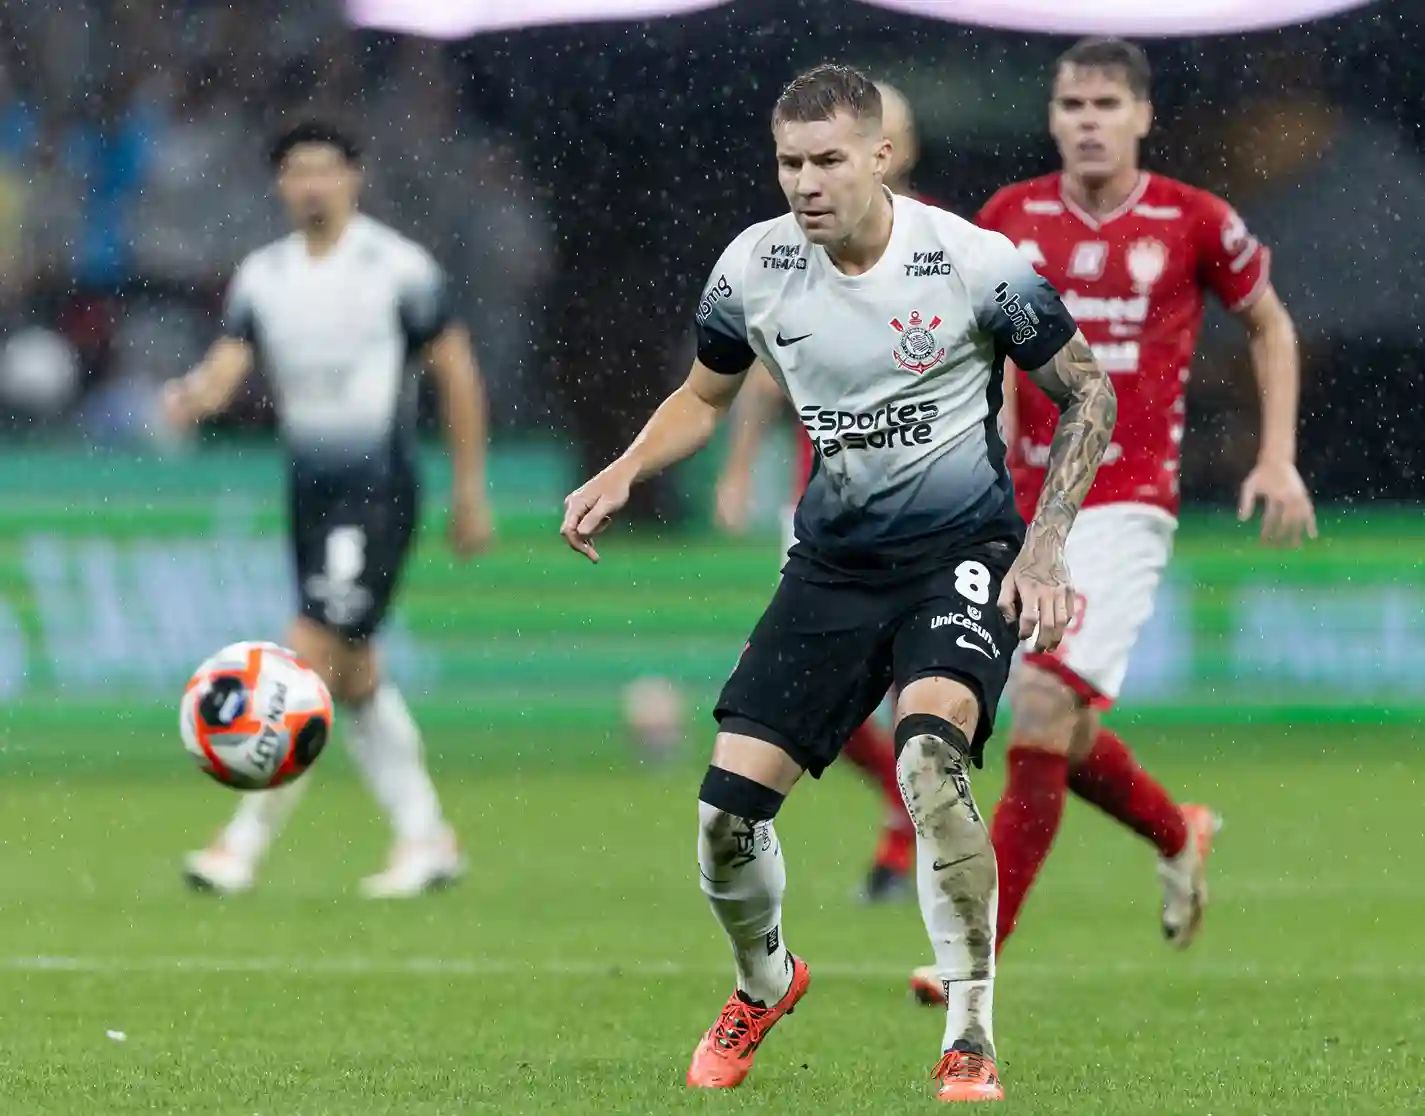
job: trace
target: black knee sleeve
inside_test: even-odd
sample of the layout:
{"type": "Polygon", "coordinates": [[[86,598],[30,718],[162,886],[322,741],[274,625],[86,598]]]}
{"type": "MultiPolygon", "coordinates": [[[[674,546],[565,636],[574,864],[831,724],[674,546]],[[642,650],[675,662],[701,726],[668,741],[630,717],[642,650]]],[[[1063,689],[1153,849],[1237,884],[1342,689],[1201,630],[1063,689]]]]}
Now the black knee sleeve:
{"type": "Polygon", "coordinates": [[[898,760],[909,739],[922,735],[933,735],[944,741],[964,759],[971,760],[978,768],[982,763],[975,755],[971,744],[963,732],[945,719],[929,714],[916,713],[905,716],[897,725],[894,736],[895,755],[898,760]]]}
{"type": "Polygon", "coordinates": [[[751,822],[769,821],[775,817],[785,799],[785,795],[742,775],[709,765],[699,792],[699,800],[728,814],[751,822]]]}

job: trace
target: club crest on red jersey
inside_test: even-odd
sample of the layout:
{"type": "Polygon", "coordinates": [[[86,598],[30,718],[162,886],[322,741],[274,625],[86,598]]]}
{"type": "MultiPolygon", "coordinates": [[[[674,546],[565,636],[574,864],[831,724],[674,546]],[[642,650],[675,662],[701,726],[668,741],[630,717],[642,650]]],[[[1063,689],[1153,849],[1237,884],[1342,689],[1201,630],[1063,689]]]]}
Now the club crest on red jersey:
{"type": "Polygon", "coordinates": [[[912,311],[904,323],[899,319],[893,318],[889,323],[900,336],[898,346],[893,352],[894,359],[901,368],[919,375],[937,366],[945,358],[946,348],[938,345],[933,331],[943,323],[937,315],[925,322],[919,311],[912,311]]]}
{"type": "Polygon", "coordinates": [[[1135,241],[1128,249],[1126,261],[1129,274],[1135,289],[1141,294],[1150,290],[1164,272],[1168,258],[1168,248],[1163,244],[1154,238],[1144,238],[1135,241]]]}

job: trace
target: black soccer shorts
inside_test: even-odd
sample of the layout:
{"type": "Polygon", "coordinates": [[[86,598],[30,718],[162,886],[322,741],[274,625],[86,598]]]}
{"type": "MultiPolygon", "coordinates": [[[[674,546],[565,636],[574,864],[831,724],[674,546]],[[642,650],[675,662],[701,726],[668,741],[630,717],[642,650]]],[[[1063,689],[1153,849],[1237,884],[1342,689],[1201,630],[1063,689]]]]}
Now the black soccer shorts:
{"type": "Polygon", "coordinates": [[[419,507],[418,486],[413,471],[402,469],[382,476],[354,478],[294,471],[290,492],[290,523],[300,614],[350,641],[366,641],[381,627],[402,574],[416,528],[419,507]]]}
{"type": "Polygon", "coordinates": [[[968,545],[928,573],[887,585],[844,580],[828,585],[819,578],[807,579],[805,559],[788,561],[780,584],[720,696],[714,714],[724,729],[767,739],[816,777],[836,758],[851,733],[877,709],[892,683],[901,688],[923,677],[949,677],[965,683],[980,699],[980,714],[973,744],[976,763],[990,734],[1017,643],[1017,634],[997,610],[998,593],[1018,548],[1004,541],[968,545]]]}

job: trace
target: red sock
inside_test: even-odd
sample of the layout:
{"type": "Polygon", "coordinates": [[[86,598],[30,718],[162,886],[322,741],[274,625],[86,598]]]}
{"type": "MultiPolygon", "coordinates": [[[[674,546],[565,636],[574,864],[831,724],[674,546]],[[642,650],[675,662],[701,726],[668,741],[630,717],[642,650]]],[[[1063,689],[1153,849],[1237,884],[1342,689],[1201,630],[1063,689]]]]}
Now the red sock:
{"type": "Polygon", "coordinates": [[[876,863],[896,873],[904,873],[909,870],[914,850],[914,830],[900,793],[894,747],[891,736],[869,719],[852,734],[843,750],[843,755],[858,767],[874,782],[879,784],[888,814],[875,856],[876,863]]]}
{"type": "Polygon", "coordinates": [[[894,746],[891,737],[873,722],[868,720],[853,732],[843,750],[843,755],[860,769],[873,781],[879,784],[884,798],[888,807],[893,807],[901,814],[905,813],[899,786],[894,746]]]}
{"type": "Polygon", "coordinates": [[[1089,756],[1071,768],[1068,782],[1072,791],[1154,844],[1165,857],[1175,856],[1183,850],[1188,839],[1188,830],[1180,809],[1163,787],[1142,768],[1122,740],[1110,730],[1100,728],[1089,756]]]}
{"type": "Polygon", "coordinates": [[[990,832],[998,866],[999,887],[996,952],[1013,931],[1021,907],[1034,880],[1051,847],[1061,821],[1067,789],[1068,756],[1012,743],[1007,753],[1008,781],[993,814],[990,832]]]}

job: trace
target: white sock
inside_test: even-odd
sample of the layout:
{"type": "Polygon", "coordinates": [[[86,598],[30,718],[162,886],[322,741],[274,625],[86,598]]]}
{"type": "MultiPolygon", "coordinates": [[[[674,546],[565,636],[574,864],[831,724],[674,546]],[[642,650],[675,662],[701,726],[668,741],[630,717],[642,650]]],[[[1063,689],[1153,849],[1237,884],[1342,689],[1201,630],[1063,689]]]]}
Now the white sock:
{"type": "Polygon", "coordinates": [[[221,840],[224,847],[234,856],[250,864],[257,864],[279,832],[306,789],[309,774],[300,779],[271,790],[248,792],[242,795],[237,810],[223,832],[221,840]]]}
{"type": "Polygon", "coordinates": [[[731,945],[737,972],[737,987],[749,999],[770,1006],[781,1000],[791,986],[792,960],[781,933],[781,911],[787,872],[772,821],[748,822],[700,801],[698,855],[702,888],[731,945]]]}
{"type": "Polygon", "coordinates": [[[969,1049],[994,1058],[993,1019],[994,948],[997,907],[997,867],[989,836],[972,798],[964,760],[948,743],[934,735],[921,735],[910,738],[897,761],[902,793],[917,830],[917,884],[923,920],[934,951],[935,967],[947,999],[947,1015],[942,1050],[969,1049]]]}
{"type": "Polygon", "coordinates": [[[367,785],[389,819],[398,841],[437,840],[445,829],[437,793],[426,770],[420,733],[397,688],[389,683],[381,685],[369,699],[346,709],[346,734],[351,753],[367,785]]]}

